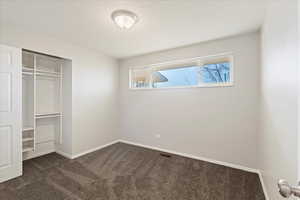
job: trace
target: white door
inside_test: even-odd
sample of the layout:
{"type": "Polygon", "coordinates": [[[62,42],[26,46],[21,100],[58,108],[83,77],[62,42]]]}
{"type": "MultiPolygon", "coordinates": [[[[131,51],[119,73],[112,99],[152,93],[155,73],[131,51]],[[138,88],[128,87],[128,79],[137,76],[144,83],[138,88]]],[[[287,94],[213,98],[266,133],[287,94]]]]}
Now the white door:
{"type": "Polygon", "coordinates": [[[22,132],[21,128],[22,120],[21,116],[22,96],[22,64],[21,49],[0,45],[0,183],[5,181],[16,177],[22,175],[22,132]]]}

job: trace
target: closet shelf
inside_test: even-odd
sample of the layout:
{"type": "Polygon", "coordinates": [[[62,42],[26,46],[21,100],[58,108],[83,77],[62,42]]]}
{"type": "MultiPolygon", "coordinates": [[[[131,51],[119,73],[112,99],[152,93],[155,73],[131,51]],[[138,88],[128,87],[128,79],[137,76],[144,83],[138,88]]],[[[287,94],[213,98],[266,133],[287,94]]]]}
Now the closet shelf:
{"type": "Polygon", "coordinates": [[[31,72],[23,71],[22,74],[24,75],[28,75],[32,76],[33,74],[33,72],[31,72]]]}
{"type": "Polygon", "coordinates": [[[51,140],[48,140],[36,142],[37,145],[42,144],[53,142],[55,142],[55,140],[53,139],[49,139],[51,140]]]}
{"type": "Polygon", "coordinates": [[[34,71],[34,68],[33,67],[23,66],[22,69],[22,71],[34,71]]]}
{"type": "Polygon", "coordinates": [[[29,148],[24,148],[23,151],[23,153],[31,151],[35,150],[34,149],[33,147],[27,147],[29,148]]]}
{"type": "Polygon", "coordinates": [[[26,131],[30,131],[35,129],[32,127],[23,127],[22,131],[25,132],[26,131]]]}
{"type": "Polygon", "coordinates": [[[34,71],[34,69],[29,67],[23,66],[22,69],[22,75],[28,75],[32,76],[34,71]]]}
{"type": "Polygon", "coordinates": [[[33,141],[35,139],[32,137],[26,137],[28,138],[23,138],[22,141],[24,142],[33,141]]]}
{"type": "Polygon", "coordinates": [[[59,74],[61,73],[52,71],[40,70],[36,70],[36,72],[46,74],[57,75],[61,75],[59,74]]]}
{"type": "Polygon", "coordinates": [[[49,118],[60,117],[61,115],[61,113],[45,113],[41,114],[36,114],[35,117],[36,119],[49,118]]]}
{"type": "Polygon", "coordinates": [[[61,76],[57,74],[53,74],[47,73],[36,72],[35,74],[38,76],[52,77],[55,78],[60,78],[61,76]]]}

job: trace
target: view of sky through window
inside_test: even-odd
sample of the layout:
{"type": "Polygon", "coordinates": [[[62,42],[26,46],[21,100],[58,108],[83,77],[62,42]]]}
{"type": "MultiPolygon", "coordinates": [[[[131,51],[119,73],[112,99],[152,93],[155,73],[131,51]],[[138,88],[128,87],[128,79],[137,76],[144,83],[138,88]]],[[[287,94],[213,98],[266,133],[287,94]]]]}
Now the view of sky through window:
{"type": "Polygon", "coordinates": [[[202,66],[193,66],[180,68],[160,70],[154,73],[160,73],[160,78],[155,79],[153,82],[153,88],[177,87],[194,86],[206,84],[226,83],[230,82],[230,62],[221,62],[223,63],[209,64],[202,66]]]}
{"type": "Polygon", "coordinates": [[[167,81],[162,82],[158,82],[154,83],[154,87],[157,88],[167,87],[186,86],[190,86],[197,85],[198,83],[200,72],[200,67],[198,66],[191,66],[193,67],[178,68],[174,69],[170,69],[158,71],[160,73],[165,77],[166,77],[167,81]]]}

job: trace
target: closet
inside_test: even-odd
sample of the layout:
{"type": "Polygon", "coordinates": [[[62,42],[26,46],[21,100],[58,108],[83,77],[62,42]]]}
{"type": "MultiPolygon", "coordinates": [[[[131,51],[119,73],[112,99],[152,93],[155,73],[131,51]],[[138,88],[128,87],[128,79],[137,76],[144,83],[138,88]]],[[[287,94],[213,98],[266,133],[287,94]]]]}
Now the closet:
{"type": "MultiPolygon", "coordinates": [[[[22,127],[22,142],[23,160],[28,159],[46,154],[57,151],[61,148],[64,142],[69,143],[72,141],[63,141],[63,123],[72,119],[66,119],[64,116],[64,111],[68,112],[72,109],[65,109],[63,104],[64,100],[63,91],[68,95],[71,94],[69,87],[64,88],[64,82],[69,81],[64,79],[64,78],[72,75],[64,75],[64,69],[69,61],[65,59],[53,56],[51,56],[27,50],[22,50],[22,127]]],[[[70,73],[70,69],[65,71],[70,73]]]]}

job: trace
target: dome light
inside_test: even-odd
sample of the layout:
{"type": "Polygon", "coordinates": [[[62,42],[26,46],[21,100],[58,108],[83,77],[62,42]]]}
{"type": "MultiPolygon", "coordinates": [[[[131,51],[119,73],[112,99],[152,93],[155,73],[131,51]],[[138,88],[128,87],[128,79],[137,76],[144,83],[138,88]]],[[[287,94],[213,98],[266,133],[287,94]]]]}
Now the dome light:
{"type": "Polygon", "coordinates": [[[113,20],[120,28],[124,29],[128,29],[132,27],[136,22],[137,24],[138,19],[137,15],[134,13],[130,11],[124,10],[117,10],[113,12],[111,16],[113,20]]]}

